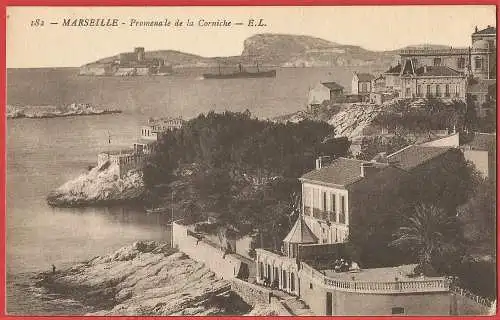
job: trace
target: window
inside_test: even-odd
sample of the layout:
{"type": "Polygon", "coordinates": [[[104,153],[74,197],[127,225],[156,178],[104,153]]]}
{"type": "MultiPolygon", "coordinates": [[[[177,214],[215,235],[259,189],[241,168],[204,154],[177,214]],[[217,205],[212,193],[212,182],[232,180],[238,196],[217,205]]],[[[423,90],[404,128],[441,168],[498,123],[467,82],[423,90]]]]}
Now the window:
{"type": "Polygon", "coordinates": [[[340,196],[340,206],[341,204],[339,218],[339,223],[345,223],[346,218],[345,207],[345,198],[344,196],[340,196]]]}
{"type": "Polygon", "coordinates": [[[459,57],[457,61],[457,67],[458,69],[462,69],[465,68],[465,61],[466,61],[464,57],[459,57]]]}
{"type": "Polygon", "coordinates": [[[440,85],[436,85],[436,97],[440,97],[441,96],[440,85]]]}
{"type": "Polygon", "coordinates": [[[410,88],[406,88],[405,97],[410,97],[411,95],[411,89],[410,88]]]}
{"type": "Polygon", "coordinates": [[[331,194],[331,209],[332,215],[331,220],[336,222],[336,194],[331,194]]]}
{"type": "Polygon", "coordinates": [[[433,62],[434,64],[434,66],[440,66],[441,64],[441,58],[434,58],[433,62]]]}
{"type": "Polygon", "coordinates": [[[303,198],[304,206],[304,214],[311,214],[312,203],[311,194],[311,188],[307,187],[304,187],[304,200],[303,198]]]}
{"type": "Polygon", "coordinates": [[[395,314],[404,314],[405,312],[403,307],[393,307],[392,310],[392,312],[390,312],[394,315],[395,314]]]}
{"type": "Polygon", "coordinates": [[[456,85],[455,97],[456,96],[457,98],[460,94],[460,90],[459,85],[456,85]]]}
{"type": "Polygon", "coordinates": [[[361,92],[368,92],[368,87],[367,83],[362,83],[361,86],[361,92]]]}
{"type": "Polygon", "coordinates": [[[312,289],[313,289],[313,284],[311,283],[309,283],[309,288],[312,289]]]}
{"type": "Polygon", "coordinates": [[[313,188],[313,193],[312,198],[313,196],[312,203],[313,210],[315,209],[319,209],[319,202],[318,204],[319,198],[319,190],[317,188],[313,188]]]}
{"type": "Polygon", "coordinates": [[[475,60],[475,69],[482,69],[482,58],[480,57],[476,57],[475,60]]]}
{"type": "Polygon", "coordinates": [[[450,96],[450,89],[448,84],[446,84],[445,87],[445,96],[448,97],[450,96]]]}
{"type": "Polygon", "coordinates": [[[427,85],[426,89],[426,93],[427,97],[431,97],[432,95],[431,89],[431,85],[427,85]]]}
{"type": "Polygon", "coordinates": [[[282,285],[283,289],[286,289],[287,287],[287,274],[286,270],[283,270],[282,279],[282,285]]]}
{"type": "Polygon", "coordinates": [[[322,206],[323,211],[326,211],[327,209],[327,194],[324,190],[322,193],[323,197],[322,198],[323,201],[322,206]]]}
{"type": "Polygon", "coordinates": [[[417,85],[417,96],[420,97],[422,96],[422,90],[421,85],[417,85]]]}

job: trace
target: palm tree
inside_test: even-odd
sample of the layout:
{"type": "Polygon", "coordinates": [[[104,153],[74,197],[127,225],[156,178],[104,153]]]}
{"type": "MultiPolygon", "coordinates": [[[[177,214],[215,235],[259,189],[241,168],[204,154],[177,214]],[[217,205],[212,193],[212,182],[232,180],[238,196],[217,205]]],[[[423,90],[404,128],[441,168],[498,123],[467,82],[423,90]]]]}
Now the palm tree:
{"type": "Polygon", "coordinates": [[[391,242],[389,246],[397,247],[412,254],[416,255],[419,270],[426,275],[430,275],[434,272],[436,264],[436,258],[445,254],[451,252],[455,249],[455,241],[460,233],[458,227],[457,222],[455,217],[447,216],[443,210],[432,205],[422,205],[416,207],[414,213],[406,219],[404,225],[399,228],[397,232],[392,235],[397,238],[391,242]]]}

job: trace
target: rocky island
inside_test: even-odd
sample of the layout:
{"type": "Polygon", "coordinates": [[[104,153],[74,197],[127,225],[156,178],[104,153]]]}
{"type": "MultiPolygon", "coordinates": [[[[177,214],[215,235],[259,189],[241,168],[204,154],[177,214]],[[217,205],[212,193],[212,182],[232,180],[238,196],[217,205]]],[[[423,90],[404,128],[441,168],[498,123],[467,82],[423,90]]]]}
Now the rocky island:
{"type": "Polygon", "coordinates": [[[91,307],[94,311],[90,315],[153,315],[157,316],[172,315],[241,315],[249,312],[253,315],[277,314],[269,305],[263,306],[256,305],[253,309],[231,290],[231,286],[228,280],[219,279],[201,263],[197,262],[166,244],[152,241],[143,241],[124,247],[109,255],[96,257],[87,261],[59,271],[41,273],[36,276],[36,286],[52,294],[58,294],[66,298],[73,299],[91,307]]]}
{"type": "Polygon", "coordinates": [[[121,110],[115,109],[107,109],[95,106],[91,104],[83,103],[72,103],[72,104],[60,106],[47,105],[41,106],[23,106],[7,105],[7,119],[24,118],[50,118],[61,117],[78,116],[99,115],[121,113],[121,110]]]}
{"type": "Polygon", "coordinates": [[[120,178],[118,166],[113,163],[106,162],[105,164],[93,168],[87,172],[74,179],[67,182],[58,188],[49,193],[47,197],[47,201],[51,206],[64,207],[71,207],[98,204],[107,204],[115,202],[121,202],[136,199],[142,195],[145,189],[141,171],[132,171],[120,178]]]}

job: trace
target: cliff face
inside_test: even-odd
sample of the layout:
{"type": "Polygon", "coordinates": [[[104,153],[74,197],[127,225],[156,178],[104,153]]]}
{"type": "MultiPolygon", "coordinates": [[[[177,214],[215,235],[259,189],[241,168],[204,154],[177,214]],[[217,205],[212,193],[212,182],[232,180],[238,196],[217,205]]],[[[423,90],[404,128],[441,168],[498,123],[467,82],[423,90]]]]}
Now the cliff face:
{"type": "MultiPolygon", "coordinates": [[[[96,258],[55,273],[41,273],[36,280],[37,285],[53,293],[57,293],[95,307],[98,311],[90,315],[153,315],[157,316],[172,315],[220,315],[229,314],[236,315],[249,312],[251,308],[236,295],[230,291],[230,283],[226,280],[219,279],[202,264],[192,260],[184,254],[173,250],[166,244],[150,241],[142,241],[123,248],[109,255],[96,258]]],[[[274,310],[265,310],[260,306],[255,312],[259,314],[269,314],[274,310]]]]}
{"type": "Polygon", "coordinates": [[[88,172],[80,176],[73,180],[67,182],[52,192],[47,196],[47,200],[50,205],[63,207],[68,206],[78,206],[123,201],[132,200],[141,196],[145,189],[141,172],[130,172],[122,178],[119,177],[119,171],[117,165],[108,162],[99,167],[95,167],[88,172]]]}
{"type": "Polygon", "coordinates": [[[351,66],[374,65],[388,66],[393,62],[396,57],[395,53],[377,52],[370,51],[357,46],[344,45],[332,42],[319,38],[307,36],[276,34],[258,34],[244,40],[244,49],[241,57],[256,57],[260,60],[268,63],[292,67],[341,66],[351,66]]]}

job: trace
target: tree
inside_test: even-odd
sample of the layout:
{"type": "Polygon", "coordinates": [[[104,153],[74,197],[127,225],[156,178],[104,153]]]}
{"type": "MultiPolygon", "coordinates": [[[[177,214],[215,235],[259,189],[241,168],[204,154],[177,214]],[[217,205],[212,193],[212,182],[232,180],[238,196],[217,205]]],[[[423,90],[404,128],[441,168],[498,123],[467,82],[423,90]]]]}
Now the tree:
{"type": "Polygon", "coordinates": [[[399,248],[411,254],[416,258],[418,265],[417,270],[424,274],[430,276],[435,275],[435,271],[443,270],[442,261],[442,257],[449,257],[458,251],[459,238],[460,232],[457,218],[448,216],[445,211],[432,205],[427,205],[421,204],[415,208],[413,214],[408,217],[405,222],[394,235],[396,238],[388,245],[399,248]]]}
{"type": "Polygon", "coordinates": [[[474,194],[469,201],[458,209],[458,216],[464,225],[464,236],[469,241],[474,252],[470,252],[476,254],[495,255],[496,225],[496,188],[494,181],[487,179],[483,179],[477,186],[474,194]]]}

